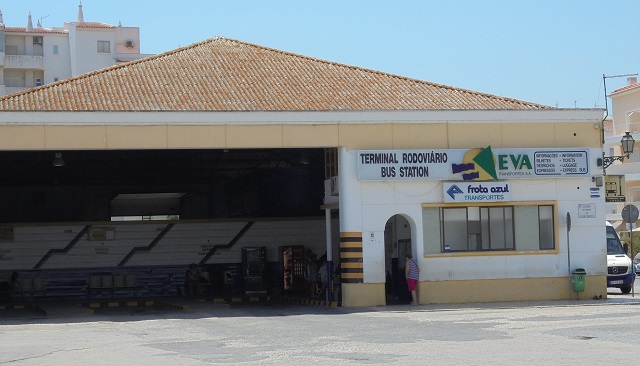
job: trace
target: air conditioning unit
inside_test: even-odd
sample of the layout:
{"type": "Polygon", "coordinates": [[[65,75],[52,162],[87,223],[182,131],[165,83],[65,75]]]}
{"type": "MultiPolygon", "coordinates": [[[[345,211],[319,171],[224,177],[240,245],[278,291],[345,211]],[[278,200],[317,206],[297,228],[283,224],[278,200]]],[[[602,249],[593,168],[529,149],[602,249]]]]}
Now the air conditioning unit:
{"type": "Polygon", "coordinates": [[[133,48],[133,41],[129,40],[127,41],[126,42],[126,47],[129,48],[133,48]]]}
{"type": "Polygon", "coordinates": [[[36,45],[42,45],[43,43],[43,37],[33,37],[33,44],[36,45]]]}

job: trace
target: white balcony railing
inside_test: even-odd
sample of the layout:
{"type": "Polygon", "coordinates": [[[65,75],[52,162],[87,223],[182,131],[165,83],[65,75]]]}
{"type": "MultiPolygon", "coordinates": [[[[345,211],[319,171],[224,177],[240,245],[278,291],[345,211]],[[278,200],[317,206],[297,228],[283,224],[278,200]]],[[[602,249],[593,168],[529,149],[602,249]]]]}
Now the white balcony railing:
{"type": "Polygon", "coordinates": [[[4,60],[4,69],[29,69],[44,70],[44,56],[15,55],[5,55],[4,60]]]}

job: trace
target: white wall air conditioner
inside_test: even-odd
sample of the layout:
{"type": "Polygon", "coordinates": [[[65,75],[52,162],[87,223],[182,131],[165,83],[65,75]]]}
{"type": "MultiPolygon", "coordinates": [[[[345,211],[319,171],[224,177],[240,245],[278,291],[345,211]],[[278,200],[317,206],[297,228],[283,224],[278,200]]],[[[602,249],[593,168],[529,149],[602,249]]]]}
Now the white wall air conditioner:
{"type": "Polygon", "coordinates": [[[126,47],[129,48],[133,48],[133,41],[129,40],[127,41],[126,42],[126,47]]]}
{"type": "Polygon", "coordinates": [[[339,196],[339,186],[338,177],[336,176],[334,176],[330,178],[330,195],[333,196],[339,196]]]}

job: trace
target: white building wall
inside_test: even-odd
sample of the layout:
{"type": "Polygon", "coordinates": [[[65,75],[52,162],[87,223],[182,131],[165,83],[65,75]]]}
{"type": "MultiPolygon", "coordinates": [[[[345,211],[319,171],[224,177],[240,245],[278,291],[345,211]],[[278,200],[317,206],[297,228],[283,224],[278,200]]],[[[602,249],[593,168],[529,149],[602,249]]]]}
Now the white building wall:
{"type": "MultiPolygon", "coordinates": [[[[359,181],[357,175],[356,151],[340,150],[340,183],[341,231],[362,231],[364,272],[364,283],[383,283],[385,279],[384,236],[386,222],[394,215],[399,214],[407,218],[411,227],[412,251],[421,268],[420,281],[535,278],[569,276],[568,259],[568,244],[570,244],[571,270],[580,267],[586,269],[588,275],[606,275],[606,263],[604,190],[595,186],[590,177],[546,179],[513,179],[508,181],[511,189],[511,200],[503,205],[514,204],[525,201],[554,201],[557,205],[557,216],[555,222],[557,253],[508,251],[488,252],[445,253],[438,255],[425,255],[423,244],[422,204],[439,204],[443,202],[442,182],[433,180],[419,181],[359,181]],[[595,209],[595,217],[581,218],[582,211],[578,209],[580,204],[586,204],[595,209]],[[566,212],[571,214],[573,225],[567,242],[566,212]],[[599,192],[592,197],[594,187],[599,192]]],[[[598,149],[588,149],[591,157],[597,157],[602,151],[598,149]]],[[[591,159],[590,171],[596,172],[595,159],[591,159]]]]}
{"type": "Polygon", "coordinates": [[[73,74],[72,76],[76,76],[107,67],[115,65],[114,55],[115,43],[114,32],[112,28],[105,29],[81,28],[75,27],[75,42],[76,54],[71,56],[76,58],[76,69],[72,70],[73,74]],[[100,41],[110,41],[110,48],[109,53],[97,53],[97,43],[100,41]]]}
{"type": "Polygon", "coordinates": [[[69,39],[67,35],[63,34],[52,34],[43,36],[44,70],[44,83],[46,84],[54,82],[56,78],[59,80],[63,80],[71,77],[71,64],[69,44],[69,39]],[[54,46],[57,46],[58,53],[54,55],[54,46]]]}

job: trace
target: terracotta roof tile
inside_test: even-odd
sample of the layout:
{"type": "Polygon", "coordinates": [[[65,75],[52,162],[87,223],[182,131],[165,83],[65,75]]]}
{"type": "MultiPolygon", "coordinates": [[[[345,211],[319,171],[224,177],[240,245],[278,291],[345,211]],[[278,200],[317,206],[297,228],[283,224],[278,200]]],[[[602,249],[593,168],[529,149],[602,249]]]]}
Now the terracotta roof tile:
{"type": "Polygon", "coordinates": [[[75,24],[77,28],[115,28],[114,26],[109,24],[97,22],[84,22],[80,23],[76,22],[72,22],[72,24],[75,24]]]}
{"type": "Polygon", "coordinates": [[[368,110],[527,109],[552,109],[552,107],[428,82],[303,56],[222,37],[216,37],[195,44],[143,59],[111,67],[0,98],[0,110],[62,111],[88,111],[92,110],[115,111],[183,110],[188,111],[289,111],[368,110]]]}
{"type": "Polygon", "coordinates": [[[612,95],[620,93],[634,89],[639,88],[640,88],[640,83],[633,83],[615,90],[610,94],[612,95]]]}
{"type": "Polygon", "coordinates": [[[63,30],[54,30],[46,28],[33,28],[31,32],[28,31],[27,28],[15,27],[6,27],[5,30],[6,33],[42,33],[49,34],[53,33],[60,34],[69,33],[63,30]]]}

